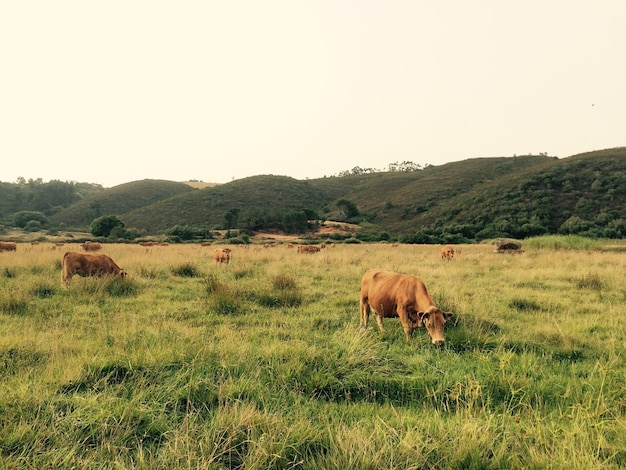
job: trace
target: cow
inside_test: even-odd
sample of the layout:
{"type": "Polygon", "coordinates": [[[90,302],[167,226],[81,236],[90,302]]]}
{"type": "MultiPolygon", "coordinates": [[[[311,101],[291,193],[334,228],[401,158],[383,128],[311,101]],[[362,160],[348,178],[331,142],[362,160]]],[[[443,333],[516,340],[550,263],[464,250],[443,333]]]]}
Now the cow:
{"type": "Polygon", "coordinates": [[[128,274],[121,268],[108,256],[104,254],[99,254],[72,252],[66,252],[63,257],[62,264],[62,280],[65,285],[68,285],[74,275],[78,275],[83,277],[94,276],[101,277],[107,275],[118,275],[124,279],[128,274]]]}
{"type": "Polygon", "coordinates": [[[383,318],[390,318],[399,317],[403,328],[408,341],[416,327],[426,327],[433,345],[441,346],[445,343],[444,332],[444,325],[454,314],[450,312],[445,312],[436,307],[427,290],[423,281],[417,276],[373,269],[368,271],[363,275],[361,283],[360,311],[361,325],[367,328],[371,308],[374,312],[379,329],[383,332],[383,318]]]}
{"type": "Polygon", "coordinates": [[[4,242],[0,241],[0,252],[9,251],[16,251],[16,247],[17,247],[16,243],[12,242],[4,242]]]}
{"type": "Polygon", "coordinates": [[[229,264],[231,257],[231,251],[233,251],[229,248],[218,248],[214,250],[213,257],[216,262],[216,264],[221,265],[222,263],[229,264]]]}
{"type": "Polygon", "coordinates": [[[89,241],[82,244],[81,245],[84,251],[99,251],[102,247],[99,243],[89,242],[89,241]]]}
{"type": "Polygon", "coordinates": [[[496,248],[495,253],[523,253],[524,251],[522,248],[522,243],[516,240],[505,239],[507,240],[498,240],[496,243],[496,248]]]}
{"type": "Polygon", "coordinates": [[[454,248],[450,245],[445,245],[445,246],[441,248],[441,258],[447,260],[452,260],[454,256],[455,252],[454,248]]]}
{"type": "Polygon", "coordinates": [[[306,245],[299,245],[297,248],[297,253],[316,253],[320,251],[320,248],[316,246],[306,245]]]}

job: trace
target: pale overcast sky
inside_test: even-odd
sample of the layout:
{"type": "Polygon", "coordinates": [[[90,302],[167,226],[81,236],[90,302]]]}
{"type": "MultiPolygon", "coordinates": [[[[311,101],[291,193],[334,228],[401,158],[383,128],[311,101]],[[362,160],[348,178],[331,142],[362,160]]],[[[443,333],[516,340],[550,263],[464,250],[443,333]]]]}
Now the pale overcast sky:
{"type": "Polygon", "coordinates": [[[107,187],[147,178],[181,181],[192,179],[222,183],[248,176],[264,174],[285,175],[300,179],[328,176],[356,167],[386,169],[390,163],[406,161],[436,165],[478,157],[493,157],[545,152],[559,157],[626,144],[626,0],[329,0],[65,1],[3,1],[0,5],[0,181],[15,182],[17,178],[89,182],[107,187]]]}

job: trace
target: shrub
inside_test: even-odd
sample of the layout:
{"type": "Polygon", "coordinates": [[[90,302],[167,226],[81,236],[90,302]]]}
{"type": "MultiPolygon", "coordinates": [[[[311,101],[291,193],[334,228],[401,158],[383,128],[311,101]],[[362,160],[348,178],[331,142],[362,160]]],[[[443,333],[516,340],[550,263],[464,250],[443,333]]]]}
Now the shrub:
{"type": "Polygon", "coordinates": [[[41,230],[42,226],[41,222],[37,220],[32,220],[28,222],[24,228],[25,232],[37,232],[41,230]]]}
{"type": "Polygon", "coordinates": [[[45,225],[49,223],[48,218],[42,212],[30,211],[21,211],[15,213],[13,217],[14,225],[21,228],[25,228],[29,222],[38,221],[41,225],[45,225]]]}
{"type": "Polygon", "coordinates": [[[104,237],[109,237],[114,228],[119,227],[123,228],[125,224],[115,215],[107,215],[94,219],[90,225],[90,233],[95,236],[104,237]]]}

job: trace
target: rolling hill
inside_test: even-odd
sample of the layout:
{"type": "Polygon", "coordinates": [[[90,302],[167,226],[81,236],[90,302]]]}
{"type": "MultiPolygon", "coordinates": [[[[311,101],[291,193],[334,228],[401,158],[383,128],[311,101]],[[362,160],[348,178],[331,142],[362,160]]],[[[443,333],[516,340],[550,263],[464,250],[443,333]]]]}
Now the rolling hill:
{"type": "Polygon", "coordinates": [[[280,221],[283,214],[300,211],[313,212],[323,219],[354,222],[369,227],[369,232],[389,233],[393,237],[415,242],[460,241],[506,236],[523,237],[548,233],[580,233],[591,236],[622,238],[626,232],[626,147],[585,153],[561,159],[544,155],[470,159],[438,166],[429,166],[419,171],[366,173],[306,180],[298,180],[284,176],[262,175],[245,178],[217,186],[194,189],[182,183],[150,180],[131,182],[93,194],[50,217],[53,224],[85,229],[97,215],[118,215],[128,227],[150,234],[163,233],[178,224],[211,230],[223,228],[227,217],[239,228],[251,227],[258,220],[280,221]],[[351,203],[357,211],[347,221],[340,208],[340,201],[351,203]]]}
{"type": "Polygon", "coordinates": [[[223,225],[226,214],[230,211],[236,211],[241,222],[250,218],[267,216],[305,209],[317,210],[329,201],[328,197],[311,183],[284,176],[261,175],[233,181],[229,183],[184,194],[140,208],[126,214],[123,219],[128,226],[144,228],[153,234],[176,225],[188,225],[212,229],[223,225]]]}
{"type": "Polygon", "coordinates": [[[122,216],[136,209],[148,206],[158,201],[171,198],[181,194],[196,191],[187,184],[161,180],[151,180],[147,179],[119,185],[96,194],[92,194],[67,208],[51,216],[51,222],[56,225],[71,228],[87,229],[94,218],[104,215],[115,215],[122,216]]]}

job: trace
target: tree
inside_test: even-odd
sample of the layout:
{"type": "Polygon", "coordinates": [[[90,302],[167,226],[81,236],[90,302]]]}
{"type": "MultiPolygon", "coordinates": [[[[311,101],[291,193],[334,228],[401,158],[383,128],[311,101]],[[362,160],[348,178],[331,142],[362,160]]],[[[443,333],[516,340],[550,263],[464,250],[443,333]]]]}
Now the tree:
{"type": "Polygon", "coordinates": [[[286,233],[301,233],[305,232],[308,226],[308,222],[307,215],[304,211],[293,211],[288,213],[283,216],[282,221],[283,228],[286,233]]]}
{"type": "Polygon", "coordinates": [[[340,217],[344,220],[348,220],[359,215],[359,211],[354,203],[346,199],[339,199],[336,204],[340,211],[340,217]]]}
{"type": "Polygon", "coordinates": [[[410,172],[422,170],[422,166],[413,162],[409,161],[404,161],[402,162],[395,162],[389,164],[388,168],[390,172],[410,172]]]}
{"type": "Polygon", "coordinates": [[[593,227],[592,223],[577,216],[573,216],[568,219],[559,227],[558,232],[560,234],[579,234],[588,230],[593,227]]]}
{"type": "Polygon", "coordinates": [[[123,227],[126,225],[115,215],[107,215],[94,219],[90,225],[90,232],[95,236],[108,237],[111,233],[112,230],[116,227],[123,227]]]}
{"type": "Polygon", "coordinates": [[[31,221],[38,221],[42,225],[48,224],[48,218],[42,212],[32,211],[18,211],[13,216],[15,226],[23,228],[31,221]]]}
{"type": "Polygon", "coordinates": [[[224,223],[225,229],[232,229],[237,228],[240,211],[240,208],[234,208],[229,210],[228,210],[224,216],[224,223]]]}

